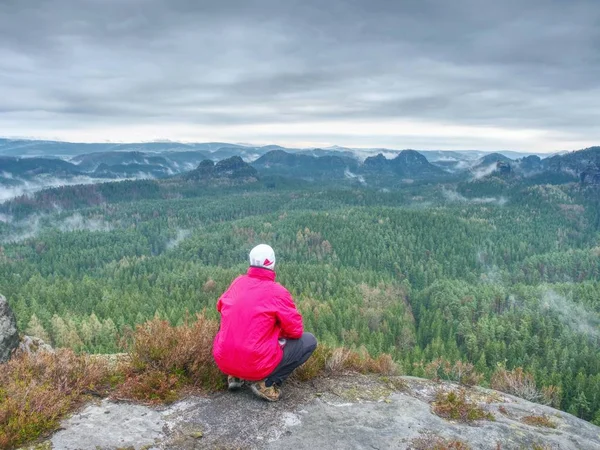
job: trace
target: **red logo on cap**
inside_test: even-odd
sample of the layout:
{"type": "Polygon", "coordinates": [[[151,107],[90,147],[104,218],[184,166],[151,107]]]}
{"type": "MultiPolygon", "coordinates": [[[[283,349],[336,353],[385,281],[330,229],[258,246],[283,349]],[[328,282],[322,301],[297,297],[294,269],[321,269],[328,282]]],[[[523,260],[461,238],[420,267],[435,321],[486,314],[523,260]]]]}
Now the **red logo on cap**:
{"type": "Polygon", "coordinates": [[[265,259],[263,263],[264,266],[268,266],[273,264],[274,263],[269,260],[270,259],[265,259]]]}

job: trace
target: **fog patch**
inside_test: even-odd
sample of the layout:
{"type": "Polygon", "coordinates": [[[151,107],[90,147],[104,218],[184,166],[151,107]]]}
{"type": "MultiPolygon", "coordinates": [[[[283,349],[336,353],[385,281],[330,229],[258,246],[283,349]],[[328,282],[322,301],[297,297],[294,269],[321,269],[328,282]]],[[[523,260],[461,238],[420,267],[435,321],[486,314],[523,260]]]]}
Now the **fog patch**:
{"type": "Polygon", "coordinates": [[[244,155],[242,158],[245,162],[250,163],[256,161],[262,155],[255,153],[253,154],[244,155]]]}
{"type": "Polygon", "coordinates": [[[12,223],[13,231],[8,235],[0,239],[0,242],[5,243],[17,243],[37,236],[42,228],[41,222],[48,217],[45,215],[33,215],[24,221],[12,223]]]}
{"type": "Polygon", "coordinates": [[[172,249],[176,247],[184,240],[191,235],[191,231],[190,230],[182,229],[178,229],[177,232],[176,237],[168,241],[166,245],[167,249],[172,249]]]}
{"type": "Polygon", "coordinates": [[[344,172],[344,176],[349,179],[357,179],[362,185],[366,185],[367,184],[363,176],[352,173],[349,169],[346,168],[344,172]]]}
{"type": "Polygon", "coordinates": [[[479,265],[481,265],[485,272],[481,273],[480,277],[481,281],[491,284],[503,284],[502,274],[498,266],[489,264],[487,254],[482,251],[478,251],[476,255],[476,259],[479,265]]]}
{"type": "Polygon", "coordinates": [[[85,230],[95,232],[108,232],[114,228],[109,223],[101,219],[93,218],[85,218],[81,214],[77,213],[62,220],[52,219],[46,214],[38,214],[31,216],[25,220],[14,222],[10,216],[0,215],[0,219],[11,225],[12,230],[7,236],[0,238],[0,242],[5,243],[18,243],[37,236],[45,229],[55,228],[63,232],[68,232],[85,230]]]}
{"type": "Polygon", "coordinates": [[[541,305],[543,310],[554,312],[563,323],[572,329],[596,338],[600,337],[600,317],[593,311],[580,304],[576,303],[551,289],[547,289],[542,292],[541,305]]]}
{"type": "Polygon", "coordinates": [[[14,181],[20,184],[13,184],[9,186],[0,184],[0,203],[25,195],[29,196],[38,191],[49,188],[55,188],[65,186],[88,184],[95,184],[120,181],[140,179],[150,179],[154,178],[151,174],[140,172],[133,177],[121,178],[95,178],[87,176],[77,176],[66,178],[59,178],[51,176],[39,176],[32,180],[26,180],[22,178],[10,178],[14,181]]]}
{"type": "Polygon", "coordinates": [[[349,149],[359,161],[363,162],[366,158],[378,155],[378,154],[382,154],[385,158],[389,160],[393,159],[399,155],[400,151],[389,150],[385,149],[349,149]]]}
{"type": "Polygon", "coordinates": [[[113,227],[107,222],[101,219],[89,218],[84,218],[81,214],[77,213],[69,217],[68,217],[58,224],[58,228],[63,232],[78,231],[84,230],[96,232],[109,232],[113,227]]]}
{"type": "Polygon", "coordinates": [[[468,198],[455,191],[442,188],[442,194],[447,201],[452,202],[460,203],[477,204],[494,204],[500,206],[504,206],[509,200],[502,196],[498,197],[480,197],[468,198]]]}
{"type": "Polygon", "coordinates": [[[563,167],[562,169],[561,167],[561,171],[575,178],[579,178],[579,173],[572,169],[567,167],[563,167]]]}
{"type": "Polygon", "coordinates": [[[492,174],[493,173],[497,170],[497,163],[495,162],[487,166],[482,167],[474,169],[476,168],[471,169],[472,178],[473,180],[477,180],[492,174]]]}

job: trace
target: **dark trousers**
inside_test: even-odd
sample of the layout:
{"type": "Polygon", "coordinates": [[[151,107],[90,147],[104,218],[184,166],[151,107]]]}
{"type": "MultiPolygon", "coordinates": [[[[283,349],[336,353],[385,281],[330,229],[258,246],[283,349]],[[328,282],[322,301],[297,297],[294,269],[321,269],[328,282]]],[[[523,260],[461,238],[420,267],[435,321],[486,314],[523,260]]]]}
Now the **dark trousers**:
{"type": "Polygon", "coordinates": [[[283,349],[284,354],[280,363],[266,379],[264,384],[268,387],[274,384],[280,387],[293,371],[307,361],[317,347],[317,341],[313,334],[305,332],[300,339],[288,339],[283,349]]]}

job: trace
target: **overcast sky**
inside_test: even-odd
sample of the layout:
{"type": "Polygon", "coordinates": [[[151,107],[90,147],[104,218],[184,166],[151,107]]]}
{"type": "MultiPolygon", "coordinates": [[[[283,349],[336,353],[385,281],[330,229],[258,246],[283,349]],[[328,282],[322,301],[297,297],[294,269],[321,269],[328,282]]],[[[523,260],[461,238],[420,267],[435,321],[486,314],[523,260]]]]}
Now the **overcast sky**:
{"type": "Polygon", "coordinates": [[[269,0],[263,1],[241,0],[0,0],[0,135],[80,141],[146,141],[159,139],[267,143],[295,146],[343,146],[436,149],[505,149],[547,151],[583,148],[600,142],[600,0],[269,0]]]}

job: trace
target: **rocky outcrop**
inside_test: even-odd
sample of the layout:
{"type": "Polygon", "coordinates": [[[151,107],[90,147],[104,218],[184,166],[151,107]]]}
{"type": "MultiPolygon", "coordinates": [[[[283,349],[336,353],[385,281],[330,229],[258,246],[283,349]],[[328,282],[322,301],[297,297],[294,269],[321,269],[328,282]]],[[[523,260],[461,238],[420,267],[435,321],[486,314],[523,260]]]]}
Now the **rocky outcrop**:
{"type": "Polygon", "coordinates": [[[525,172],[536,172],[541,170],[542,166],[542,161],[540,157],[536,155],[531,155],[521,159],[519,162],[520,164],[520,169],[525,172]]]}
{"type": "Polygon", "coordinates": [[[245,162],[239,156],[235,156],[230,158],[222,160],[215,164],[212,160],[206,160],[201,162],[196,169],[185,174],[183,180],[219,185],[230,184],[243,184],[257,181],[258,177],[256,169],[245,162]]]}
{"type": "Polygon", "coordinates": [[[181,449],[219,448],[268,449],[423,449],[427,448],[516,449],[531,448],[600,449],[600,428],[563,412],[495,391],[479,388],[466,388],[466,399],[486,412],[487,419],[465,423],[440,417],[434,413],[437,393],[457,391],[456,385],[408,377],[348,376],[319,379],[306,383],[289,382],[285,387],[282,401],[272,404],[255,398],[248,388],[236,393],[225,392],[201,397],[191,397],[165,408],[153,408],[125,403],[114,403],[107,400],[89,406],[65,421],[50,441],[54,449],[85,449],[148,448],[181,449]]]}
{"type": "Polygon", "coordinates": [[[5,297],[0,294],[0,363],[7,362],[13,351],[19,344],[19,338],[16,319],[5,297]]]}
{"type": "Polygon", "coordinates": [[[291,153],[280,150],[275,150],[265,154],[252,163],[261,173],[270,176],[274,175],[313,180],[320,179],[324,179],[328,180],[345,178],[345,173],[349,171],[354,172],[358,167],[358,162],[356,159],[338,154],[317,156],[303,153],[291,153]]]}
{"type": "Polygon", "coordinates": [[[392,170],[387,159],[383,154],[380,153],[375,156],[371,156],[366,158],[363,163],[363,170],[382,171],[388,169],[392,170]]]}
{"type": "Polygon", "coordinates": [[[600,185],[600,167],[588,167],[586,170],[580,173],[580,180],[582,184],[600,185]]]}
{"type": "Polygon", "coordinates": [[[18,345],[18,352],[25,353],[29,355],[34,355],[40,352],[54,353],[54,349],[48,344],[40,338],[31,336],[23,336],[20,341],[18,345]]]}
{"type": "Polygon", "coordinates": [[[498,161],[496,164],[496,170],[502,175],[506,175],[510,174],[512,170],[510,164],[506,162],[502,161],[498,161]]]}
{"type": "Polygon", "coordinates": [[[590,148],[559,155],[557,155],[547,158],[542,161],[543,167],[547,170],[555,172],[564,172],[573,174],[575,176],[580,173],[588,171],[590,167],[600,168],[600,147],[590,147],[590,148]]]}
{"type": "Polygon", "coordinates": [[[392,173],[401,177],[417,178],[434,177],[443,175],[444,171],[438,167],[430,163],[425,156],[418,152],[413,150],[403,150],[394,159],[387,159],[381,153],[376,156],[366,158],[361,168],[361,172],[372,175],[373,172],[384,173],[392,173]]]}

